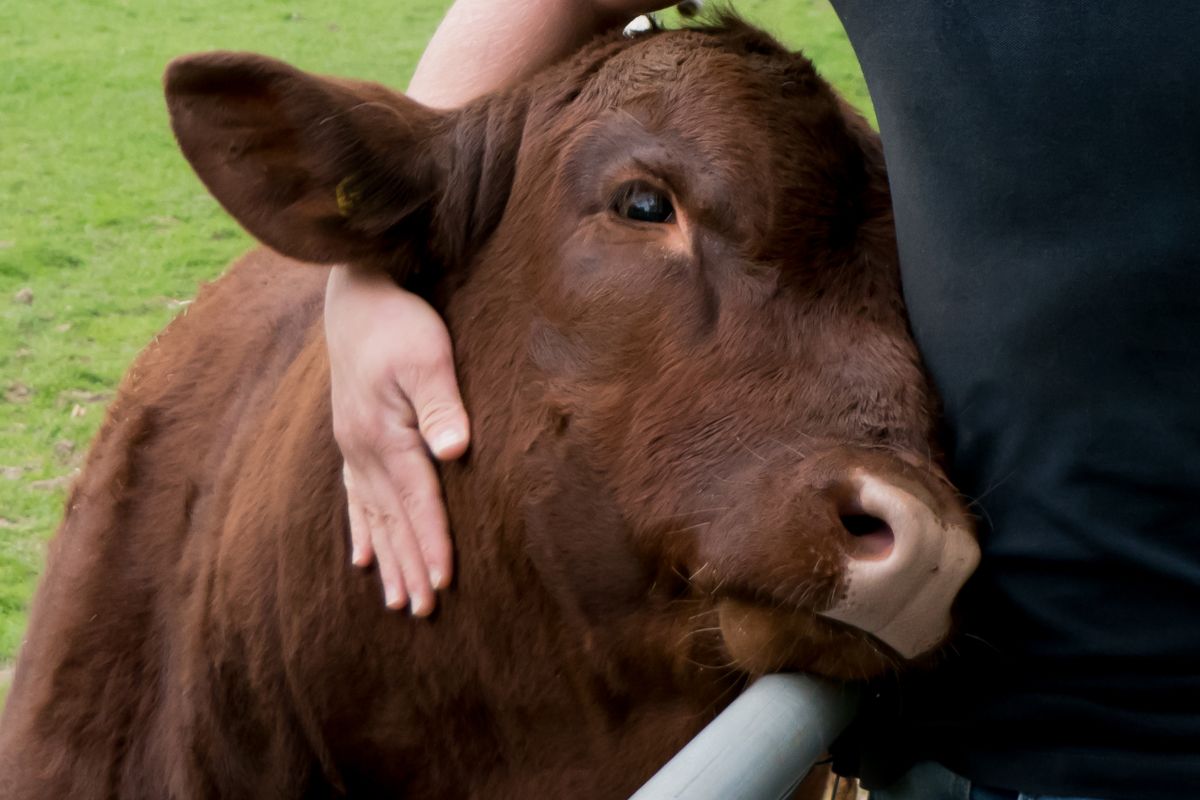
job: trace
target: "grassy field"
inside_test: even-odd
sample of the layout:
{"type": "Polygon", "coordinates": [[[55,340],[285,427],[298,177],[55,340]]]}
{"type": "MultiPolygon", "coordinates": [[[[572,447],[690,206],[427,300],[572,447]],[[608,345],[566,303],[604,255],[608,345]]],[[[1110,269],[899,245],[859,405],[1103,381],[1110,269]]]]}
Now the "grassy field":
{"type": "MultiPolygon", "coordinates": [[[[25,625],[27,605],[41,567],[45,544],[58,520],[67,488],[118,380],[133,357],[196,291],[197,283],[215,278],[231,258],[251,245],[249,239],[212,201],[174,148],[159,87],[163,65],[176,54],[215,48],[257,50],[318,72],[354,75],[402,87],[447,4],[441,0],[364,0],[351,4],[243,0],[239,3],[76,0],[70,3],[20,3],[9,6],[0,35],[0,698],[25,625]]],[[[821,71],[861,108],[868,103],[857,63],[826,0],[745,0],[736,9],[810,55],[821,71]]]]}

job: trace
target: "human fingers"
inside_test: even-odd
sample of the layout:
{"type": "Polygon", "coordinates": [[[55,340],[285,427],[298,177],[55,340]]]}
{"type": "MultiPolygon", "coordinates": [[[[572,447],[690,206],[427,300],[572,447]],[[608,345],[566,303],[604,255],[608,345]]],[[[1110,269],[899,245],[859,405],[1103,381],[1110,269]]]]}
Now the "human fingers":
{"type": "Polygon", "coordinates": [[[392,545],[392,538],[383,512],[377,507],[364,503],[364,514],[375,554],[384,595],[385,606],[396,611],[402,608],[408,603],[408,594],[399,558],[392,545]]]}
{"type": "Polygon", "coordinates": [[[344,463],[343,468],[343,481],[346,488],[348,513],[352,548],[351,553],[351,563],[358,567],[367,567],[374,559],[374,550],[371,540],[370,530],[363,505],[356,489],[357,482],[349,463],[344,463]]]}
{"type": "MultiPolygon", "coordinates": [[[[428,464],[428,459],[422,452],[414,456],[410,451],[398,459],[394,458],[391,467],[381,462],[372,472],[372,492],[379,503],[378,524],[371,525],[372,535],[382,568],[385,551],[389,562],[389,579],[398,573],[403,583],[412,614],[424,617],[433,611],[435,600],[427,565],[408,514],[408,507],[404,496],[412,489],[412,464],[419,461],[428,464]]],[[[389,608],[400,608],[404,603],[397,605],[393,596],[384,591],[389,608]]]]}
{"type": "Polygon", "coordinates": [[[428,583],[435,591],[449,586],[453,567],[452,546],[439,478],[433,463],[424,452],[405,451],[386,456],[388,474],[394,477],[392,483],[415,541],[418,553],[424,565],[428,583]]]}

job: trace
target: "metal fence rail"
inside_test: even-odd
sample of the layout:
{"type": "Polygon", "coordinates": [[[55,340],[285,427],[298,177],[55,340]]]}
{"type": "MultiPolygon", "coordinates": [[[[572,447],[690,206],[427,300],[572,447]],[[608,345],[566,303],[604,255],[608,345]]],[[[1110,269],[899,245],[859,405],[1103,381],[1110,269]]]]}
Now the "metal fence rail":
{"type": "Polygon", "coordinates": [[[630,800],[782,800],[788,798],[814,764],[849,723],[857,705],[856,688],[802,675],[768,675],[755,682],[655,775],[630,800]]]}

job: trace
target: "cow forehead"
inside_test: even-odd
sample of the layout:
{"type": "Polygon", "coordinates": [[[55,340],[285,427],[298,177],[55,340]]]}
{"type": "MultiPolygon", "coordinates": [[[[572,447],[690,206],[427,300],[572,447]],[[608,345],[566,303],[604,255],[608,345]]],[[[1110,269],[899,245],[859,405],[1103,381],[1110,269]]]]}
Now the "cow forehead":
{"type": "Polygon", "coordinates": [[[730,32],[719,30],[704,31],[684,30],[665,32],[640,38],[628,47],[613,54],[591,74],[579,97],[591,105],[614,106],[652,102],[664,110],[695,111],[699,121],[709,126],[722,117],[739,118],[744,125],[753,125],[754,121],[744,118],[747,112],[767,112],[777,105],[785,105],[785,86],[796,86],[795,75],[805,74],[816,80],[816,75],[807,59],[790,53],[764,36],[762,47],[749,52],[730,32]]]}

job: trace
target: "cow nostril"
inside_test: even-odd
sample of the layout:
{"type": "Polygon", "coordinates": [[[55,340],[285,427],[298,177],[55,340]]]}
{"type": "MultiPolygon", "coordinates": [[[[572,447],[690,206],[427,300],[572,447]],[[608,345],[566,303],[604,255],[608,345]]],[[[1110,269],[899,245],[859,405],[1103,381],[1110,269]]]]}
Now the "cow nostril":
{"type": "Polygon", "coordinates": [[[885,521],[872,515],[861,513],[848,513],[839,517],[842,526],[852,538],[850,553],[852,558],[860,560],[883,560],[892,552],[895,538],[893,530],[885,521]]]}
{"type": "Polygon", "coordinates": [[[890,533],[890,526],[882,520],[872,515],[860,513],[842,515],[840,519],[843,526],[852,536],[859,537],[886,531],[890,533]]]}

